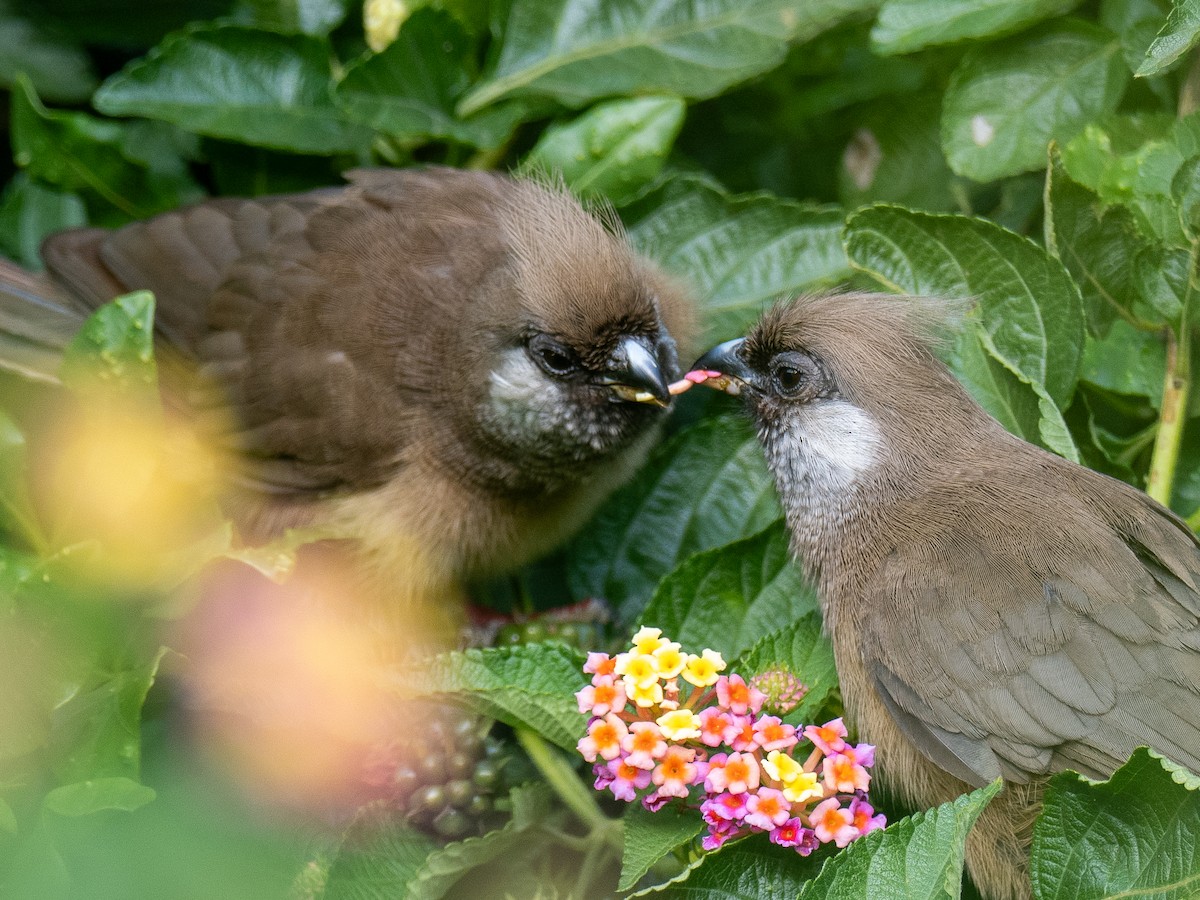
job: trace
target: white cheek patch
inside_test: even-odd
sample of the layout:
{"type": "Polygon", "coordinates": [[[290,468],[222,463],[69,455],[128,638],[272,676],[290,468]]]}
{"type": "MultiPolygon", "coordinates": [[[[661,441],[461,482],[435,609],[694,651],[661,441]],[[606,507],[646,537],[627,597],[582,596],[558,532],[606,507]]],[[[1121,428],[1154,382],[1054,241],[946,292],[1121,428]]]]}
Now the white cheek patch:
{"type": "Polygon", "coordinates": [[[494,404],[503,406],[516,405],[526,407],[535,406],[557,393],[557,386],[529,357],[522,348],[514,348],[503,352],[499,366],[490,375],[490,396],[494,404]]]}
{"type": "Polygon", "coordinates": [[[880,430],[872,418],[860,408],[844,400],[833,400],[815,404],[808,409],[803,426],[804,455],[809,457],[814,468],[825,468],[831,478],[849,485],[876,466],[882,457],[885,446],[880,430]]]}

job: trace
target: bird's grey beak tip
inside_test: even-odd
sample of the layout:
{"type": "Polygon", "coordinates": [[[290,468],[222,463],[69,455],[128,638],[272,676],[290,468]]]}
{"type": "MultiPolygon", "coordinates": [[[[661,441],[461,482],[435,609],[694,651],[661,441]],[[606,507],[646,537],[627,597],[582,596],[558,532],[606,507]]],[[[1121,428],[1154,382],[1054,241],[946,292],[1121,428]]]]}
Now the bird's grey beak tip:
{"type": "Polygon", "coordinates": [[[609,377],[607,383],[618,398],[628,401],[668,407],[671,396],[669,386],[655,357],[641,342],[633,337],[622,338],[614,357],[618,368],[609,377]]]}
{"type": "Polygon", "coordinates": [[[751,374],[749,368],[739,355],[745,338],[737,338],[716,345],[699,358],[692,366],[692,373],[703,373],[705,377],[698,383],[734,396],[739,396],[749,381],[751,374]]]}

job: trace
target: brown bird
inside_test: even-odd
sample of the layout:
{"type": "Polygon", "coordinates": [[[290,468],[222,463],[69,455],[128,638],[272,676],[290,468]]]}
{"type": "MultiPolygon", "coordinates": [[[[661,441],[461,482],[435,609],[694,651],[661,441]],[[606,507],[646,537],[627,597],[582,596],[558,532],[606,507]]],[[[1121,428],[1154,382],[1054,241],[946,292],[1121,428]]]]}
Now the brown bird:
{"type": "Polygon", "coordinates": [[[920,809],[939,804],[1002,776],[1006,787],[984,812],[968,840],[967,867],[986,897],[1008,900],[1029,897],[1029,843],[1047,777],[1065,768],[1105,779],[1141,744],[1200,772],[1200,545],[1182,520],[1137,489],[1043,451],[1008,433],[964,390],[930,349],[947,307],[939,301],[863,294],[804,297],[772,308],[748,336],[713,348],[695,366],[729,374],[751,411],[786,513],[794,552],[817,585],[849,716],[863,739],[877,745],[877,772],[886,787],[920,809]]]}
{"type": "Polygon", "coordinates": [[[167,373],[166,394],[201,418],[233,424],[218,438],[236,457],[236,481],[228,501],[244,533],[260,540],[294,527],[318,525],[362,543],[367,564],[390,595],[438,596],[464,579],[513,569],[571,536],[604,496],[635,470],[653,440],[677,363],[673,335],[687,332],[690,308],[679,288],[629,248],[619,231],[586,212],[562,189],[492,173],[431,169],[352,171],[349,186],[257,199],[214,199],[114,230],[78,229],[51,236],[43,246],[47,277],[0,267],[0,355],[5,366],[32,377],[52,377],[62,347],[88,312],[117,295],[140,288],[155,292],[157,345],[167,373]]]}

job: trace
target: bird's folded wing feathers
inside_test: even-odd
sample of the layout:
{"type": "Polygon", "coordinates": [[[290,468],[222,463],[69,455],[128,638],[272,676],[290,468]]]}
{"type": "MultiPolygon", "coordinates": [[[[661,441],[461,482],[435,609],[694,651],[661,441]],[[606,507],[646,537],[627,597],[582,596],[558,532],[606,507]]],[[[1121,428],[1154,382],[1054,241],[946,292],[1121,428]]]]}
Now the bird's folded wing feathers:
{"type": "Polygon", "coordinates": [[[967,510],[948,530],[926,542],[897,546],[874,581],[876,594],[866,599],[866,608],[882,611],[864,631],[863,658],[878,693],[908,738],[935,763],[971,784],[983,785],[999,774],[1019,782],[1068,767],[1095,777],[1107,777],[1138,745],[1147,744],[1191,769],[1200,769],[1200,566],[1200,551],[1187,528],[1126,485],[1089,483],[1098,503],[1072,512],[1091,521],[1062,520],[1069,527],[998,536],[995,525],[967,510]],[[1129,509],[1131,501],[1137,514],[1123,521],[1106,521],[1100,509],[1129,509]],[[1037,572],[1037,560],[1051,560],[1053,574],[1037,572]]]}

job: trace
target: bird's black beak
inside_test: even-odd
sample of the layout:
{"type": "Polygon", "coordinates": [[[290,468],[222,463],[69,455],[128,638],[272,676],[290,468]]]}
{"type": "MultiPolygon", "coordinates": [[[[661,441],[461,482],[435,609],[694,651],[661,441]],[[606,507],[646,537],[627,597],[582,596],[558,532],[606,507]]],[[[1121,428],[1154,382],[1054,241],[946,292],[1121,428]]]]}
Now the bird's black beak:
{"type": "Polygon", "coordinates": [[[670,396],[666,379],[655,356],[643,343],[632,337],[626,337],[621,339],[611,358],[611,367],[601,382],[610,386],[620,399],[637,402],[650,403],[664,407],[668,405],[670,396]]]}
{"type": "Polygon", "coordinates": [[[704,383],[734,395],[740,394],[742,386],[753,382],[754,374],[743,358],[741,352],[745,338],[736,338],[717,345],[709,350],[692,365],[692,371],[701,370],[720,373],[724,378],[713,378],[704,383]]]}

